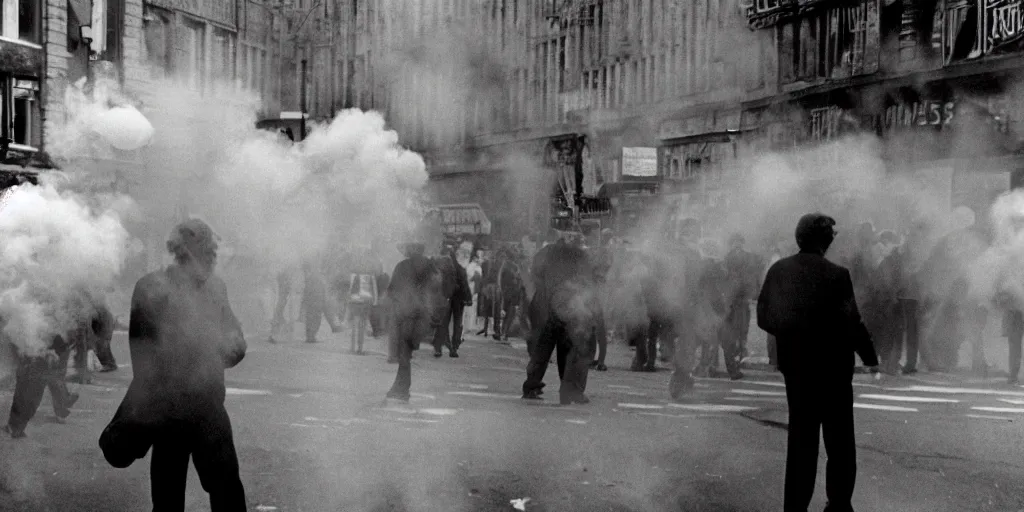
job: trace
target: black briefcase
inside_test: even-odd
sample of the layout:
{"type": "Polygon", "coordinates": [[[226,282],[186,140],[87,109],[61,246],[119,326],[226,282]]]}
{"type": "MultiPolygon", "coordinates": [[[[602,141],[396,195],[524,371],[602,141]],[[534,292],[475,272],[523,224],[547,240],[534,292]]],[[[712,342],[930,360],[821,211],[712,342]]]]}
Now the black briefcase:
{"type": "Polygon", "coordinates": [[[128,467],[137,460],[145,457],[153,443],[156,424],[152,422],[144,420],[141,395],[133,381],[129,389],[110,422],[103,431],[99,439],[99,445],[108,463],[113,467],[122,469],[128,467]]]}

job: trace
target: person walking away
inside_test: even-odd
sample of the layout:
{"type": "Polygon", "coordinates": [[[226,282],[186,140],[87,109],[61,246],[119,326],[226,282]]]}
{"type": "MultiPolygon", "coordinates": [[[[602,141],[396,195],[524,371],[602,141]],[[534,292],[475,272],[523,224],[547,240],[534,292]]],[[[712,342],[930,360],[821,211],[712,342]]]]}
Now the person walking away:
{"type": "MultiPolygon", "coordinates": [[[[465,268],[471,291],[471,304],[478,304],[480,299],[480,292],[482,277],[482,272],[478,255],[473,255],[465,268]]],[[[466,318],[464,322],[465,328],[469,330],[474,329],[478,322],[479,318],[476,307],[467,307],[465,311],[466,318]]]]}
{"type": "Polygon", "coordinates": [[[899,373],[900,345],[897,339],[902,333],[902,321],[898,296],[900,279],[900,256],[895,250],[899,244],[899,237],[892,230],[884,230],[879,235],[879,246],[875,256],[880,260],[873,270],[867,296],[864,301],[865,307],[864,321],[869,331],[874,334],[875,349],[879,359],[881,371],[894,375],[899,373]]]}
{"type": "Polygon", "coordinates": [[[465,271],[456,259],[455,253],[450,248],[446,248],[437,262],[444,283],[442,287],[442,298],[444,302],[441,308],[440,317],[433,340],[435,357],[441,357],[443,346],[448,348],[450,357],[457,358],[462,336],[462,321],[464,310],[467,304],[471,304],[469,285],[465,271]]]}
{"type": "Polygon", "coordinates": [[[369,321],[371,329],[371,337],[378,338],[387,333],[388,318],[387,309],[384,298],[384,293],[389,284],[390,278],[387,273],[383,271],[374,276],[378,297],[377,303],[370,307],[370,312],[369,321]]]}
{"type": "MultiPolygon", "coordinates": [[[[767,274],[768,269],[777,262],[782,259],[784,251],[784,241],[777,241],[774,245],[766,266],[762,269],[759,282],[763,284],[767,274]]],[[[778,372],[777,343],[776,338],[770,333],[766,333],[766,348],[768,353],[769,363],[778,372]]]]}
{"type": "Polygon", "coordinates": [[[245,512],[247,508],[229,416],[224,406],[226,392],[224,376],[226,369],[235,367],[245,356],[246,344],[241,327],[231,307],[224,281],[214,273],[218,247],[216,236],[206,222],[192,218],[175,227],[167,243],[168,250],[174,257],[174,263],[165,269],[148,274],[139,280],[133,292],[129,326],[129,342],[134,376],[128,390],[137,390],[140,402],[132,405],[152,425],[151,488],[154,512],[184,512],[189,458],[193,462],[203,488],[209,494],[211,512],[245,512]]]}
{"type": "Polygon", "coordinates": [[[276,279],[277,283],[277,298],[273,320],[272,319],[271,334],[267,341],[274,344],[284,333],[287,321],[285,317],[285,312],[288,300],[292,287],[292,271],[289,269],[280,271],[277,275],[276,279]]]}
{"type": "Polygon", "coordinates": [[[777,337],[780,370],[784,376],[789,412],[789,425],[783,509],[787,512],[806,512],[813,495],[820,438],[823,432],[827,457],[826,476],[827,512],[851,512],[856,473],[856,453],[854,429],[852,384],[855,352],[876,373],[878,363],[870,335],[861,320],[849,271],[824,258],[835,237],[835,221],[826,215],[814,213],[805,215],[799,220],[795,233],[800,252],[775,263],[769,270],[759,296],[757,318],[759,327],[777,337]]]}
{"type": "Polygon", "coordinates": [[[729,276],[716,241],[707,239],[702,248],[705,256],[701,264],[701,271],[697,286],[700,294],[697,305],[695,328],[695,335],[702,349],[699,374],[705,377],[718,377],[719,348],[725,353],[725,365],[729,376],[734,380],[742,378],[739,368],[739,343],[735,336],[729,336],[727,332],[729,326],[726,322],[729,276]]]}
{"type": "Polygon", "coordinates": [[[368,249],[362,249],[352,263],[347,296],[348,308],[351,317],[350,352],[354,354],[362,355],[365,336],[373,307],[377,306],[379,302],[379,291],[377,287],[377,278],[383,271],[381,263],[375,260],[368,249]]]}
{"type": "MultiPolygon", "coordinates": [[[[594,279],[598,286],[600,298],[606,299],[608,295],[608,276],[613,263],[613,244],[612,230],[605,228],[601,233],[601,246],[595,251],[594,262],[595,274],[594,279]]],[[[608,371],[605,362],[607,353],[609,332],[604,313],[599,317],[599,323],[597,336],[598,350],[597,359],[591,363],[591,368],[600,371],[608,371]]],[[[602,305],[602,312],[607,309],[602,305]]]]}
{"type": "Polygon", "coordinates": [[[645,256],[637,251],[630,251],[622,254],[622,258],[613,268],[613,286],[607,290],[610,305],[607,311],[610,318],[614,318],[626,339],[626,343],[636,347],[630,370],[636,372],[654,372],[656,368],[657,350],[657,339],[647,336],[647,327],[650,320],[645,301],[644,286],[650,279],[650,269],[645,256]]]}
{"type": "Polygon", "coordinates": [[[560,404],[589,403],[585,393],[588,372],[596,342],[597,316],[601,314],[593,281],[593,267],[586,252],[580,247],[562,242],[552,245],[538,253],[540,266],[534,269],[538,287],[535,293],[531,325],[538,326],[530,336],[535,336],[535,344],[527,370],[527,378],[523,385],[523,399],[540,399],[540,392],[544,386],[543,377],[553,352],[558,348],[563,356],[558,358],[561,379],[560,404]]]}
{"type": "Polygon", "coordinates": [[[320,329],[322,320],[326,318],[333,332],[340,332],[340,327],[335,322],[328,307],[327,290],[322,273],[312,261],[307,261],[302,264],[304,283],[302,302],[302,308],[304,313],[305,327],[305,339],[307,343],[317,343],[317,335],[320,329]]]}
{"type": "Polygon", "coordinates": [[[751,301],[759,284],[756,280],[760,277],[761,269],[760,257],[745,250],[745,238],[739,234],[734,234],[729,241],[729,251],[725,258],[725,266],[728,278],[727,295],[728,306],[725,323],[723,346],[734,346],[738,348],[738,354],[740,361],[747,356],[747,343],[751,318],[751,301]]]}
{"type": "Polygon", "coordinates": [[[696,284],[700,282],[702,264],[700,252],[697,247],[702,227],[696,219],[689,218],[683,221],[680,236],[680,243],[675,246],[673,252],[675,256],[671,269],[672,278],[670,281],[675,292],[674,304],[679,312],[676,316],[674,328],[677,337],[672,358],[673,370],[669,383],[669,395],[674,400],[681,400],[693,387],[694,358],[697,345],[697,314],[701,296],[701,288],[696,284]]]}
{"type": "Polygon", "coordinates": [[[898,363],[905,349],[905,362],[901,370],[904,375],[911,375],[917,373],[917,367],[920,337],[920,327],[922,323],[921,291],[922,287],[919,272],[923,262],[927,232],[925,223],[920,222],[909,230],[904,244],[896,250],[898,265],[896,269],[899,286],[898,293],[899,309],[901,328],[894,340],[896,344],[891,355],[898,363]]]}
{"type": "Polygon", "coordinates": [[[92,349],[101,365],[100,372],[114,372],[118,368],[110,347],[115,325],[115,321],[104,300],[96,297],[91,293],[83,291],[82,298],[87,302],[83,309],[89,312],[81,324],[69,332],[68,337],[71,345],[75,352],[74,363],[75,373],[71,378],[71,382],[86,383],[91,382],[88,353],[92,349]]]}
{"type": "MultiPolygon", "coordinates": [[[[70,416],[71,409],[78,399],[80,395],[68,391],[65,380],[68,358],[72,347],[65,336],[52,336],[49,348],[41,353],[33,354],[22,352],[15,344],[15,350],[18,354],[18,365],[15,375],[15,387],[8,422],[3,428],[5,433],[16,439],[26,437],[25,430],[29,422],[35,415],[42,401],[45,391],[49,389],[55,415],[59,422],[70,416]]],[[[0,318],[0,337],[3,332],[4,320],[0,318]]]]}
{"type": "Polygon", "coordinates": [[[511,256],[506,252],[501,261],[498,273],[498,288],[497,295],[501,297],[494,314],[495,322],[495,340],[507,342],[514,323],[518,317],[518,312],[523,299],[523,285],[520,275],[520,269],[511,256]]]}
{"type": "Polygon", "coordinates": [[[409,402],[411,385],[411,363],[412,351],[418,349],[421,340],[430,327],[431,301],[431,285],[436,278],[437,270],[433,262],[424,256],[425,248],[422,243],[409,243],[403,245],[403,253],[407,257],[396,265],[387,291],[393,319],[393,328],[398,366],[396,378],[386,397],[404,402],[409,402]]]}

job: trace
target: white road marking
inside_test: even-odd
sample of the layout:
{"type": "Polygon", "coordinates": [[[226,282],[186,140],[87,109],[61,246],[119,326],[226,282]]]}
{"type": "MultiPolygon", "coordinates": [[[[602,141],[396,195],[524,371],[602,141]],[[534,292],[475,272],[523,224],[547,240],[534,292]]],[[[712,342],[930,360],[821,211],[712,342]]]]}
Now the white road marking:
{"type": "Polygon", "coordinates": [[[984,412],[1007,413],[1024,413],[1024,408],[993,407],[972,407],[970,409],[984,412]]]}
{"type": "Polygon", "coordinates": [[[775,387],[785,387],[784,383],[775,382],[767,381],[756,381],[743,379],[742,384],[748,384],[768,386],[775,387]]]}
{"type": "Polygon", "coordinates": [[[642,412],[637,414],[641,415],[663,417],[673,418],[690,419],[699,418],[701,417],[716,416],[711,414],[674,414],[662,413],[646,412],[642,412]]]}
{"type": "Polygon", "coordinates": [[[730,392],[741,395],[764,396],[771,396],[784,397],[786,392],[770,391],[752,390],[746,389],[734,389],[730,392]]]}
{"type": "Polygon", "coordinates": [[[899,412],[919,412],[919,410],[915,408],[904,407],[873,404],[854,403],[854,408],[874,410],[896,411],[899,412]]]}
{"type": "Polygon", "coordinates": [[[880,395],[878,394],[862,394],[857,397],[876,400],[909,402],[926,403],[958,403],[961,401],[954,399],[937,398],[931,397],[909,396],[880,395]]]}
{"type": "Polygon", "coordinates": [[[439,423],[439,420],[426,419],[418,418],[396,418],[397,421],[407,422],[422,423],[439,423]]]}
{"type": "Polygon", "coordinates": [[[587,422],[583,420],[567,419],[566,422],[569,423],[574,424],[583,425],[587,424],[587,422]]]}
{"type": "Polygon", "coordinates": [[[522,397],[520,395],[512,394],[507,394],[487,392],[461,391],[451,391],[446,393],[449,395],[478,397],[489,398],[518,399],[522,397]]]}
{"type": "Polygon", "coordinates": [[[1002,402],[1007,403],[1014,405],[1024,405],[1024,400],[1012,399],[1004,399],[1000,398],[1002,399],[997,399],[1002,402]]]}
{"type": "Polygon", "coordinates": [[[266,390],[254,390],[248,389],[230,388],[226,388],[226,395],[245,396],[262,396],[271,395],[271,392],[266,390]]]}
{"type": "Polygon", "coordinates": [[[437,416],[446,416],[458,414],[458,410],[454,409],[432,408],[427,409],[420,409],[419,412],[425,414],[437,416]]]}
{"type": "Polygon", "coordinates": [[[304,395],[300,394],[290,394],[287,396],[294,398],[300,398],[304,395]]]}
{"type": "Polygon", "coordinates": [[[391,412],[395,412],[405,414],[416,414],[417,411],[414,409],[389,406],[391,407],[386,407],[376,408],[380,411],[391,412]]]}
{"type": "Polygon", "coordinates": [[[611,384],[607,385],[608,388],[619,389],[631,389],[632,387],[633,386],[625,385],[620,385],[611,384]]]}
{"type": "Polygon", "coordinates": [[[310,427],[311,425],[302,424],[296,423],[290,423],[289,426],[298,427],[310,427]]]}
{"type": "Polygon", "coordinates": [[[749,401],[775,403],[783,404],[787,402],[783,399],[768,397],[744,396],[739,397],[726,397],[723,399],[733,401],[749,401]]]}
{"type": "Polygon", "coordinates": [[[630,396],[645,397],[649,395],[643,392],[623,390],[610,390],[617,394],[625,395],[630,396]]]}
{"type": "Polygon", "coordinates": [[[988,415],[966,414],[965,416],[969,418],[980,419],[985,419],[1002,420],[1012,422],[1014,418],[1000,416],[988,415]]]}
{"type": "Polygon", "coordinates": [[[686,404],[668,403],[669,407],[687,410],[706,412],[740,412],[756,410],[758,409],[754,407],[734,405],[718,404],[686,404]]]}
{"type": "Polygon", "coordinates": [[[357,423],[369,423],[369,421],[362,418],[333,419],[324,419],[313,417],[305,417],[303,421],[318,422],[324,422],[335,423],[339,424],[346,425],[357,423]]]}
{"type": "Polygon", "coordinates": [[[982,395],[1005,396],[1024,397],[1024,391],[1006,391],[977,388],[962,388],[934,386],[915,386],[917,385],[899,388],[885,388],[886,391],[900,391],[919,392],[949,394],[971,394],[982,395]]]}
{"type": "Polygon", "coordinates": [[[619,402],[618,407],[628,409],[653,409],[657,410],[664,409],[664,406],[660,405],[650,404],[621,403],[619,402]]]}
{"type": "Polygon", "coordinates": [[[414,397],[422,398],[432,400],[436,400],[436,397],[433,395],[417,393],[412,393],[410,394],[413,398],[414,397]]]}
{"type": "Polygon", "coordinates": [[[488,385],[480,384],[458,384],[458,387],[469,388],[467,389],[485,390],[489,388],[489,386],[488,385]]]}

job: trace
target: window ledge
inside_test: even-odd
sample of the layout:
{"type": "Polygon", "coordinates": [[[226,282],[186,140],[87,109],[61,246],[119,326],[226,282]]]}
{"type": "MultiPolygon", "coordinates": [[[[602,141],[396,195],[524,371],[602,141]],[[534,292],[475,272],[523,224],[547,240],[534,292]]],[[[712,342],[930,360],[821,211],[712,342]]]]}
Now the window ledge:
{"type": "Polygon", "coordinates": [[[43,49],[43,46],[38,44],[25,41],[19,39],[15,39],[2,36],[0,36],[0,42],[11,43],[23,46],[34,49],[41,50],[43,49]]]}
{"type": "Polygon", "coordinates": [[[40,150],[38,148],[26,145],[15,143],[9,144],[9,150],[28,153],[36,153],[40,150]]]}

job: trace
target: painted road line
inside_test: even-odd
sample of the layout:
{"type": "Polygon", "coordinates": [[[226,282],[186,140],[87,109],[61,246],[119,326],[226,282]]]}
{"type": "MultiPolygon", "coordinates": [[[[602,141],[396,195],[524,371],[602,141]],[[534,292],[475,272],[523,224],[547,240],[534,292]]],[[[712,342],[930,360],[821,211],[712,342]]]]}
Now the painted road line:
{"type": "Polygon", "coordinates": [[[609,390],[613,393],[630,396],[645,397],[649,395],[643,392],[623,390],[618,390],[612,389],[614,390],[609,390]]]}
{"type": "Polygon", "coordinates": [[[984,412],[1005,413],[1018,413],[1016,414],[1024,413],[1024,408],[995,407],[991,407],[975,406],[970,409],[984,412]]]}
{"type": "Polygon", "coordinates": [[[631,389],[632,387],[633,386],[626,385],[622,385],[610,384],[606,386],[606,387],[614,389],[631,389]]]}
{"type": "Polygon", "coordinates": [[[915,402],[918,403],[959,403],[961,400],[930,397],[910,396],[882,395],[876,394],[859,394],[858,398],[889,401],[915,402]]]}
{"type": "Polygon", "coordinates": [[[418,412],[429,415],[440,416],[447,416],[454,415],[458,413],[458,409],[430,408],[426,409],[419,409],[418,412]]]}
{"type": "Polygon", "coordinates": [[[664,406],[660,405],[652,404],[623,403],[622,403],[617,404],[618,408],[631,409],[650,409],[657,410],[664,409],[664,406]]]}
{"type": "Polygon", "coordinates": [[[692,419],[704,417],[718,416],[713,414],[670,414],[666,413],[644,412],[640,412],[639,415],[662,417],[674,418],[679,419],[692,419]]]}
{"type": "Polygon", "coordinates": [[[433,395],[418,393],[411,393],[409,394],[413,397],[422,398],[432,400],[436,400],[436,397],[433,395]]]}
{"type": "Polygon", "coordinates": [[[1024,397],[1024,391],[1006,391],[978,388],[964,388],[937,386],[919,386],[915,385],[911,386],[898,388],[883,388],[887,391],[908,392],[918,392],[948,394],[969,394],[999,396],[1005,396],[1024,397]]]}
{"type": "Polygon", "coordinates": [[[264,396],[271,395],[271,392],[266,390],[238,389],[240,388],[226,388],[226,394],[236,396],[264,396]]]}
{"type": "Polygon", "coordinates": [[[480,384],[463,384],[461,383],[456,386],[460,387],[477,390],[485,390],[489,388],[489,386],[488,385],[480,384]]]}
{"type": "Polygon", "coordinates": [[[680,409],[704,412],[743,412],[756,410],[759,408],[747,406],[720,404],[685,404],[669,403],[667,406],[680,409]]]}
{"type": "Polygon", "coordinates": [[[741,381],[744,384],[759,385],[775,387],[785,387],[784,383],[765,381],[744,380],[741,381]]]}
{"type": "Polygon", "coordinates": [[[487,398],[517,399],[521,399],[521,395],[513,394],[508,394],[488,392],[468,391],[451,391],[446,394],[457,396],[465,396],[487,398]]]}
{"type": "Polygon", "coordinates": [[[565,422],[572,424],[582,425],[586,425],[587,421],[583,420],[571,419],[566,419],[565,422]]]}
{"type": "Polygon", "coordinates": [[[745,396],[741,396],[739,397],[724,397],[725,400],[736,401],[755,402],[770,403],[787,404],[786,400],[778,398],[767,397],[745,396]]]}
{"type": "Polygon", "coordinates": [[[438,423],[441,421],[432,419],[414,418],[408,418],[400,417],[396,419],[395,417],[396,421],[416,423],[438,423]]]}
{"type": "Polygon", "coordinates": [[[1004,399],[1002,398],[998,400],[1005,403],[1008,403],[1014,405],[1024,405],[1024,400],[1012,399],[1004,399]]]}
{"type": "Polygon", "coordinates": [[[369,421],[365,419],[361,418],[332,419],[324,419],[313,417],[305,417],[303,421],[316,422],[321,422],[334,423],[344,425],[348,425],[356,423],[369,423],[369,421]]]}
{"type": "Polygon", "coordinates": [[[980,419],[986,419],[1001,420],[1011,422],[1013,421],[1013,418],[1000,416],[988,415],[966,414],[965,416],[969,418],[980,419]]]}
{"type": "Polygon", "coordinates": [[[747,389],[734,389],[730,391],[735,394],[743,395],[760,396],[767,396],[784,397],[786,392],[772,391],[753,390],[747,389]]]}
{"type": "Polygon", "coordinates": [[[854,408],[874,410],[878,410],[902,412],[919,412],[919,410],[915,408],[904,407],[873,404],[868,404],[858,403],[854,402],[854,408]]]}

